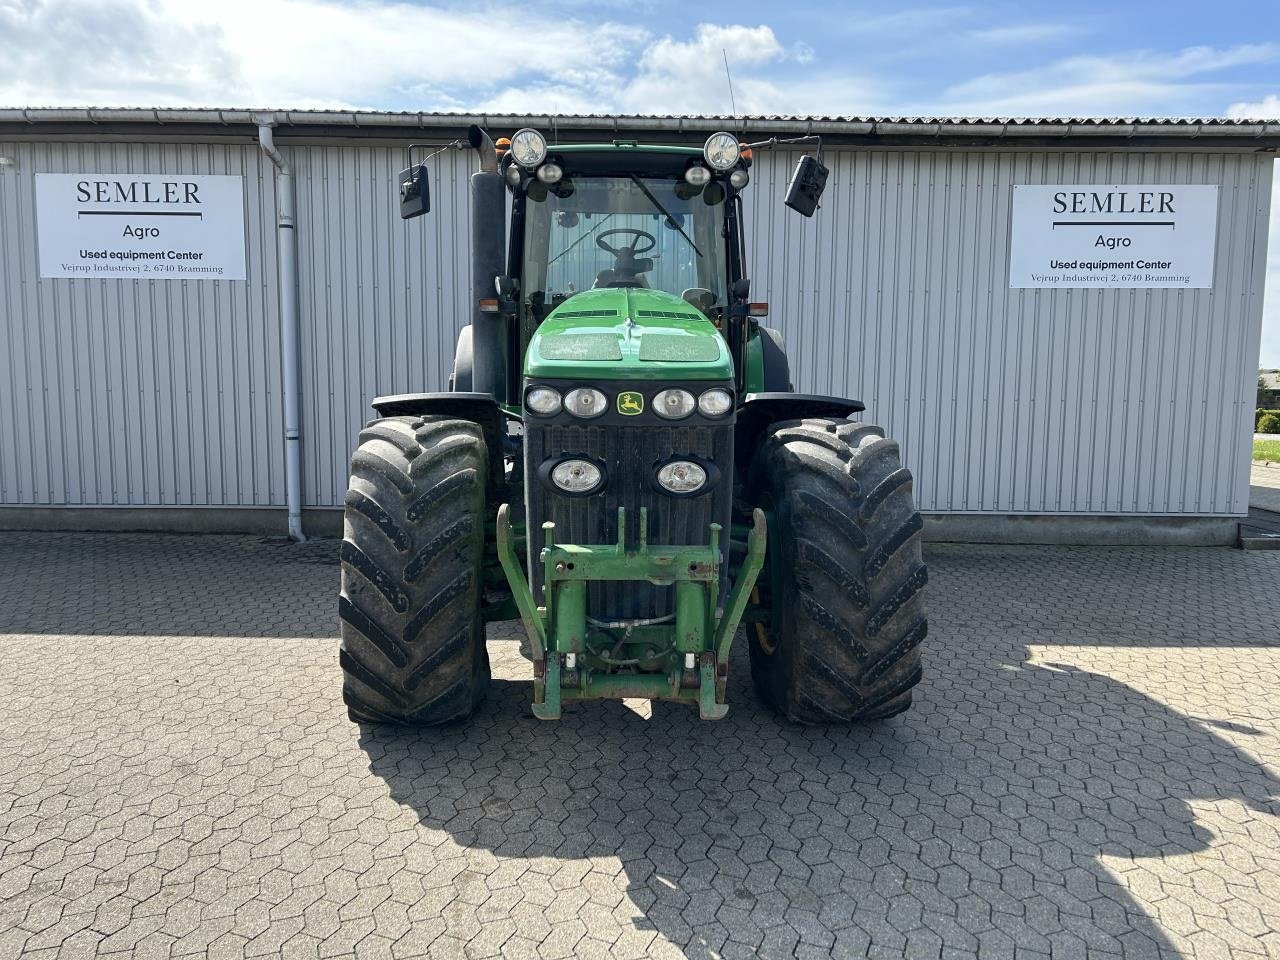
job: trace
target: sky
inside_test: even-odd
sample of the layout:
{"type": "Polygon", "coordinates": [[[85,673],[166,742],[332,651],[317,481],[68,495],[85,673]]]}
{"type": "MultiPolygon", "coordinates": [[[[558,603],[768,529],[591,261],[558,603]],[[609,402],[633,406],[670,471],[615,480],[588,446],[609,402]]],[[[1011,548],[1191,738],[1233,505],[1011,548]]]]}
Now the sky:
{"type": "MultiPolygon", "coordinates": [[[[373,0],[0,0],[0,106],[183,106],[543,113],[663,113],[963,116],[1221,116],[1280,119],[1280,4],[1276,0],[1127,2],[912,4],[842,2],[697,4],[667,0],[542,0],[538,3],[458,2],[419,3],[373,0]],[[725,75],[725,52],[732,71],[733,99],[725,75]]],[[[1280,172],[1275,181],[1261,365],[1280,368],[1280,172]]]]}

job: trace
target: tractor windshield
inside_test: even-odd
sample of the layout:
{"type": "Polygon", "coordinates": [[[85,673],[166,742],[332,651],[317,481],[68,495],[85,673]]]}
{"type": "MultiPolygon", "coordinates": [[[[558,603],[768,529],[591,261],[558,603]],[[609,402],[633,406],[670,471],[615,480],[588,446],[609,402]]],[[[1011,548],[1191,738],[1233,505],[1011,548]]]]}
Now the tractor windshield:
{"type": "Polygon", "coordinates": [[[543,191],[540,183],[529,191],[525,220],[522,273],[523,298],[533,312],[535,324],[553,308],[578,291],[604,287],[640,287],[667,291],[709,311],[726,304],[726,282],[723,193],[691,187],[682,181],[628,176],[567,179],[543,191]]]}

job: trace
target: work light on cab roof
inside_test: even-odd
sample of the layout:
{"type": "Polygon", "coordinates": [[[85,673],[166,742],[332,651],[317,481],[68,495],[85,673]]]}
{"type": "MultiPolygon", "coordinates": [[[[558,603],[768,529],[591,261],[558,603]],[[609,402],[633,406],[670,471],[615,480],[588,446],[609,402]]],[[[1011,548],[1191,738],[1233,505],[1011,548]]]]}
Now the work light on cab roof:
{"type": "Polygon", "coordinates": [[[520,166],[530,169],[536,168],[546,158],[547,150],[546,141],[542,134],[532,128],[523,128],[512,135],[510,150],[512,156],[520,166]]]}
{"type": "Polygon", "coordinates": [[[705,143],[703,150],[704,158],[709,166],[718,171],[727,171],[738,163],[741,155],[741,149],[737,138],[732,134],[725,132],[718,132],[711,135],[705,143]]]}

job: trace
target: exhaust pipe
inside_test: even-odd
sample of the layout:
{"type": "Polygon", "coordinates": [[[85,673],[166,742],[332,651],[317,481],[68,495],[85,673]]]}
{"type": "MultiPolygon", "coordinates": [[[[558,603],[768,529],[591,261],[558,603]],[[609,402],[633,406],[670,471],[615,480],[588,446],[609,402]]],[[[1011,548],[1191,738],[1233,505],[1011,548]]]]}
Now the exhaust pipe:
{"type": "Polygon", "coordinates": [[[467,139],[472,148],[478,152],[480,161],[480,172],[499,174],[499,166],[494,142],[482,128],[473,124],[468,129],[467,139]]]}
{"type": "Polygon", "coordinates": [[[493,141],[478,125],[472,125],[468,131],[468,142],[478,155],[480,170],[471,176],[470,189],[473,331],[473,392],[492,394],[500,403],[507,400],[506,373],[507,319],[499,314],[480,312],[479,300],[495,296],[494,278],[505,273],[506,225],[506,206],[503,181],[493,141]]]}

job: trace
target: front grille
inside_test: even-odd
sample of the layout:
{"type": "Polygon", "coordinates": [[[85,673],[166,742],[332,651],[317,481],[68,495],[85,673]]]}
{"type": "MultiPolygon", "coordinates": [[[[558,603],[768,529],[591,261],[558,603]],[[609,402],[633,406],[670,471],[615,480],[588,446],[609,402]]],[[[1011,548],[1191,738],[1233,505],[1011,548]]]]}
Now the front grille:
{"type": "MultiPolygon", "coordinates": [[[[639,542],[640,507],[648,507],[648,542],[652,545],[706,545],[710,522],[722,524],[721,549],[727,556],[733,475],[732,425],[637,426],[538,424],[529,419],[525,423],[525,466],[530,580],[541,603],[542,593],[542,522],[553,521],[557,543],[608,544],[617,542],[617,507],[626,508],[627,526],[625,544],[633,550],[639,542]],[[608,473],[604,491],[587,497],[566,496],[545,487],[538,479],[538,468],[549,459],[559,459],[565,455],[584,455],[606,464],[608,473]],[[672,497],[650,483],[656,464],[678,456],[692,456],[718,465],[721,474],[706,494],[695,497],[672,497]]],[[[673,612],[673,587],[658,587],[642,582],[611,583],[597,582],[588,587],[588,614],[600,620],[637,619],[664,616],[673,612]]]]}

